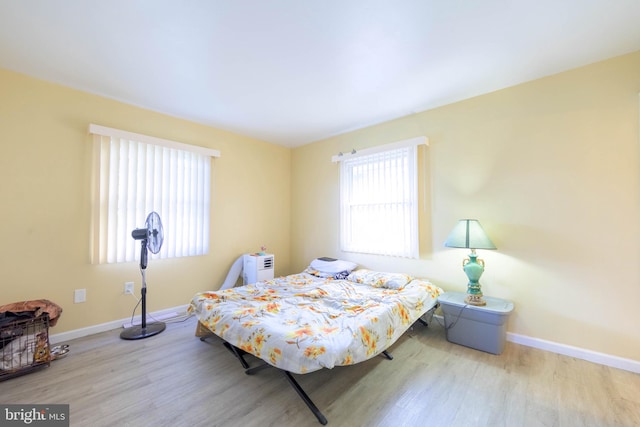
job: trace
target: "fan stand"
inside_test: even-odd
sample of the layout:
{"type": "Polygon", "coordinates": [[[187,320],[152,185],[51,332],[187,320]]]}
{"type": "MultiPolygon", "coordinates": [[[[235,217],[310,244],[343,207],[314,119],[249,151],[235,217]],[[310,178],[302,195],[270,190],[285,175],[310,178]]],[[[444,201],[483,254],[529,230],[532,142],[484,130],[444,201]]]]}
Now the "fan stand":
{"type": "Polygon", "coordinates": [[[141,248],[140,266],[142,278],[141,296],[142,312],[141,325],[137,326],[133,326],[125,329],[120,333],[120,338],[127,340],[133,340],[142,339],[156,335],[165,330],[166,324],[162,322],[157,322],[147,325],[146,320],[146,277],[147,255],[147,245],[148,241],[146,238],[141,241],[142,250],[141,248]]]}

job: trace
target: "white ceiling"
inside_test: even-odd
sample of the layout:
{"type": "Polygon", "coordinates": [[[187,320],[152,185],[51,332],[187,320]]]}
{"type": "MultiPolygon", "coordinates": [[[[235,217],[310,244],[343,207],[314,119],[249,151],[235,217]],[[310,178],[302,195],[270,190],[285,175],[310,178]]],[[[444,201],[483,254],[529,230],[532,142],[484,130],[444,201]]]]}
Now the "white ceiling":
{"type": "Polygon", "coordinates": [[[291,147],[431,108],[640,49],[640,0],[313,0],[0,0],[0,67],[175,116],[291,147]]]}

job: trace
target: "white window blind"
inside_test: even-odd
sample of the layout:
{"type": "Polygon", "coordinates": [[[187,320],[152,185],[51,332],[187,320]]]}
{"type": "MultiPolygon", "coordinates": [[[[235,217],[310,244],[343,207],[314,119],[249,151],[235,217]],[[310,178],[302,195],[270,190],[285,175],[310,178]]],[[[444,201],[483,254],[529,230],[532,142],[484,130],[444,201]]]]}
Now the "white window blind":
{"type": "Polygon", "coordinates": [[[94,142],[94,189],[95,195],[92,254],[93,261],[99,263],[129,262],[139,258],[140,243],[131,237],[132,230],[144,227],[146,218],[151,211],[155,211],[160,215],[164,230],[164,241],[160,252],[156,257],[165,258],[208,254],[209,244],[209,228],[211,157],[220,157],[218,151],[99,126],[91,125],[90,129],[94,142]]]}
{"type": "Polygon", "coordinates": [[[340,236],[341,250],[349,252],[356,252],[413,258],[419,258],[417,166],[417,141],[427,142],[425,137],[403,143],[390,144],[389,149],[379,148],[368,151],[372,154],[356,153],[336,160],[340,161],[341,232],[340,236]]]}

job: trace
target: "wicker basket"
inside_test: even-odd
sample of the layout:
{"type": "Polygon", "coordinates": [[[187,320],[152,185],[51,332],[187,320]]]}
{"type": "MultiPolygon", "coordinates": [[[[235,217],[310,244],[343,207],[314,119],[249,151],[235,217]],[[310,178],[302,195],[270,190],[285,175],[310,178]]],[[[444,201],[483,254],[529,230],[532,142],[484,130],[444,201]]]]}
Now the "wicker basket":
{"type": "Polygon", "coordinates": [[[45,314],[36,318],[20,319],[3,324],[0,328],[0,381],[19,376],[50,365],[51,359],[49,337],[49,316],[45,314]]]}

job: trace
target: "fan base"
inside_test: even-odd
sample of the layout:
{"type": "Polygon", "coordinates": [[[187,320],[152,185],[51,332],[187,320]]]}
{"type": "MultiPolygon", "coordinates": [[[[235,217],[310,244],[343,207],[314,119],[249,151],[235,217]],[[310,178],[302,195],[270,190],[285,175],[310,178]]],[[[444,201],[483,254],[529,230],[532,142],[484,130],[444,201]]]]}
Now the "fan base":
{"type": "Polygon", "coordinates": [[[160,333],[165,330],[167,324],[160,322],[149,324],[144,328],[141,326],[134,326],[126,329],[121,332],[120,338],[127,340],[133,340],[142,339],[156,335],[160,333]]]}

